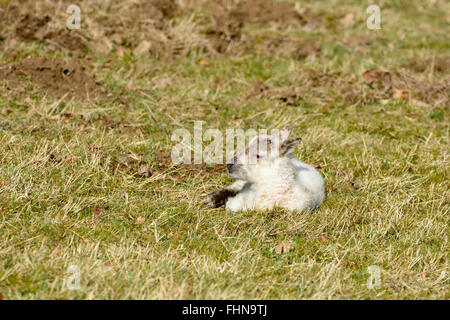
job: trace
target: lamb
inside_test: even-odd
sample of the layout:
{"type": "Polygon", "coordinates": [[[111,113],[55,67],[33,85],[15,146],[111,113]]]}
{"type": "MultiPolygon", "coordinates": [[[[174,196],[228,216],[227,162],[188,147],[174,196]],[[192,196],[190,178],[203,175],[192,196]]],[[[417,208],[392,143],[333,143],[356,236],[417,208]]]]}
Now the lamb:
{"type": "Polygon", "coordinates": [[[253,138],[243,152],[237,154],[227,165],[227,170],[230,176],[237,179],[232,185],[208,194],[204,202],[207,206],[220,207],[224,205],[226,209],[235,212],[242,210],[262,210],[271,209],[277,206],[290,210],[313,210],[325,201],[325,185],[323,177],[316,168],[299,160],[292,155],[301,138],[289,139],[291,129],[284,129],[281,135],[260,135],[253,138]],[[257,159],[252,164],[251,159],[257,159]]]}

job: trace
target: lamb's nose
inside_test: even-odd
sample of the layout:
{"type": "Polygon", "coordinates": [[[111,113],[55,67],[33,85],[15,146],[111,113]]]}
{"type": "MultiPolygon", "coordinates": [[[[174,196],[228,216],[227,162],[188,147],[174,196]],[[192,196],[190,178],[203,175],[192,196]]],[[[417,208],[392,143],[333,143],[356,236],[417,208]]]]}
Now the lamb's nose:
{"type": "Polygon", "coordinates": [[[231,171],[233,164],[228,164],[226,166],[229,173],[231,171]]]}

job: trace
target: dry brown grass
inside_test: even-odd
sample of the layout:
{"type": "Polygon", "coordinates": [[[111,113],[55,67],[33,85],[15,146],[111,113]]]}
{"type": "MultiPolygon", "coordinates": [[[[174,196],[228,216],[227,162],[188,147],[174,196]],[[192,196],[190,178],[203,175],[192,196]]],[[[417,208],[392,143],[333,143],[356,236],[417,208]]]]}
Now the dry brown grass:
{"type": "Polygon", "coordinates": [[[234,299],[238,298],[261,299],[448,299],[449,172],[448,41],[446,31],[448,4],[444,1],[382,1],[382,30],[374,31],[366,29],[365,1],[304,2],[281,5],[291,11],[289,19],[279,18],[274,10],[249,17],[245,16],[245,1],[226,2],[213,10],[207,1],[177,1],[170,7],[159,1],[92,1],[79,1],[83,16],[81,31],[65,30],[65,7],[70,1],[41,1],[0,1],[0,62],[16,65],[28,57],[47,56],[84,65],[105,91],[105,96],[53,94],[38,77],[26,77],[19,85],[0,79],[0,296],[10,299],[151,299],[234,299]],[[202,120],[204,128],[281,128],[289,125],[303,141],[297,156],[319,167],[326,180],[328,197],[323,206],[313,212],[245,212],[233,215],[221,209],[207,209],[201,204],[205,194],[231,181],[221,166],[173,166],[168,156],[172,148],[171,133],[180,126],[192,130],[193,120],[202,120]],[[69,290],[64,283],[69,265],[78,265],[81,271],[81,290],[69,290]],[[367,266],[381,267],[381,288],[369,290],[367,266]],[[353,23],[344,26],[341,19],[353,13],[353,23]]]}

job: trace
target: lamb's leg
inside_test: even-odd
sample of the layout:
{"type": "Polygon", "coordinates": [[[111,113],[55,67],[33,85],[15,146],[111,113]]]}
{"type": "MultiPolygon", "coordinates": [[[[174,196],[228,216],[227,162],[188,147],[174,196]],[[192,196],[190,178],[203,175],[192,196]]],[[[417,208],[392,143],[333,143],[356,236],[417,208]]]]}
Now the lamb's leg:
{"type": "Polygon", "coordinates": [[[217,208],[225,205],[225,204],[228,199],[228,198],[236,196],[246,183],[247,182],[240,180],[238,180],[231,185],[225,188],[217,190],[207,195],[205,201],[204,199],[204,204],[205,204],[211,207],[217,208]]]}
{"type": "Polygon", "coordinates": [[[235,197],[229,198],[225,205],[226,210],[228,210],[232,212],[235,212],[248,209],[248,193],[244,191],[236,195],[235,197]]]}

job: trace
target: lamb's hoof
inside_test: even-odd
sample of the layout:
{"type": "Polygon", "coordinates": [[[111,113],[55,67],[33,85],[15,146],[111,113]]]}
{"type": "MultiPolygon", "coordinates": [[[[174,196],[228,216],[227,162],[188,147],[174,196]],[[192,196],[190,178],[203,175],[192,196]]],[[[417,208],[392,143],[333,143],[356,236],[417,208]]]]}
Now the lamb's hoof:
{"type": "Polygon", "coordinates": [[[213,192],[207,195],[204,201],[204,204],[208,206],[208,207],[217,208],[224,206],[228,198],[233,196],[236,195],[236,192],[226,189],[221,189],[213,192]]]}
{"type": "Polygon", "coordinates": [[[215,207],[214,194],[218,191],[215,191],[211,193],[206,196],[203,202],[207,207],[211,207],[213,208],[215,207]]]}

